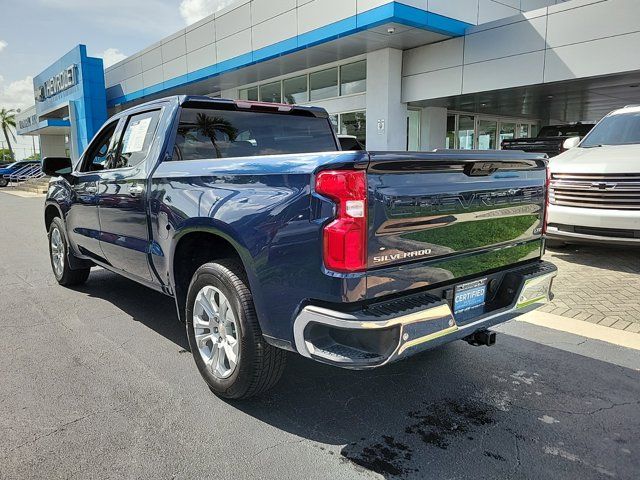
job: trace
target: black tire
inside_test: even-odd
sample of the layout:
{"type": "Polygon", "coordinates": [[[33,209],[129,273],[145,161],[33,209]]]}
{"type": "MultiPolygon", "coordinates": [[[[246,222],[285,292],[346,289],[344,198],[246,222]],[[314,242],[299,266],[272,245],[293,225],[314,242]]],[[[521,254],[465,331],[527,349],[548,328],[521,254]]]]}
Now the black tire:
{"type": "Polygon", "coordinates": [[[52,221],[50,225],[48,234],[50,259],[53,273],[58,283],[63,286],[71,286],[83,284],[87,281],[90,273],[90,268],[72,269],[69,263],[69,245],[64,224],[59,217],[55,217],[52,221]],[[55,231],[59,232],[62,242],[62,268],[57,270],[54,264],[54,259],[52,242],[52,238],[55,234],[55,231]]]}
{"type": "Polygon", "coordinates": [[[193,276],[188,290],[186,306],[186,326],[190,348],[199,371],[213,393],[221,397],[231,399],[245,399],[259,394],[273,387],[281,377],[286,363],[286,352],[267,343],[262,334],[257,318],[253,301],[244,270],[238,262],[230,259],[225,259],[206,264],[197,269],[193,276]],[[207,366],[199,351],[195,336],[194,321],[194,306],[197,295],[205,286],[211,286],[221,291],[228,300],[237,324],[238,349],[237,362],[235,368],[228,378],[218,378],[207,366]]]}
{"type": "Polygon", "coordinates": [[[8,184],[8,180],[6,178],[2,177],[0,177],[0,187],[6,187],[8,184]]]}

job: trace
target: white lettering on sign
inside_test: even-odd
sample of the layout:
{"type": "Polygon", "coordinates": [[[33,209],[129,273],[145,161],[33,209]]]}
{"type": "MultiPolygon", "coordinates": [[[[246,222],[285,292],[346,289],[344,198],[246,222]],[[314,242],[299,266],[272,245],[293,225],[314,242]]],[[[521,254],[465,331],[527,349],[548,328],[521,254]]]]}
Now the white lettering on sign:
{"type": "Polygon", "coordinates": [[[41,102],[62,92],[76,85],[78,81],[77,76],[77,65],[71,65],[61,72],[48,79],[42,84],[35,87],[35,99],[37,102],[41,102]]]}
{"type": "Polygon", "coordinates": [[[34,114],[24,119],[18,121],[18,127],[21,131],[22,130],[29,128],[36,125],[38,123],[37,120],[37,116],[38,115],[34,114]]]}

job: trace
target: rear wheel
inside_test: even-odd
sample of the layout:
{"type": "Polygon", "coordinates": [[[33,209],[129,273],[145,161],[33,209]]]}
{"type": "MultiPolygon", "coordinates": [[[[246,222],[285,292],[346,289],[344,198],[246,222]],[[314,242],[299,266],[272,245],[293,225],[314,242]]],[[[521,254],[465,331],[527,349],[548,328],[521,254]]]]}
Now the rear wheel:
{"type": "Polygon", "coordinates": [[[6,187],[8,184],[8,180],[6,178],[2,177],[0,177],[0,187],[6,187]]]}
{"type": "Polygon", "coordinates": [[[90,268],[71,269],[69,262],[69,250],[64,225],[61,218],[57,217],[52,220],[49,230],[49,248],[51,264],[54,275],[59,284],[65,286],[70,286],[82,284],[88,279],[90,272],[90,268]]]}
{"type": "Polygon", "coordinates": [[[251,293],[248,288],[243,268],[234,260],[221,260],[203,265],[194,274],[188,291],[186,309],[187,332],[190,346],[197,367],[213,393],[225,398],[236,399],[248,398],[267,390],[277,383],[284,369],[287,353],[270,345],[264,339],[258,323],[251,293]]]}

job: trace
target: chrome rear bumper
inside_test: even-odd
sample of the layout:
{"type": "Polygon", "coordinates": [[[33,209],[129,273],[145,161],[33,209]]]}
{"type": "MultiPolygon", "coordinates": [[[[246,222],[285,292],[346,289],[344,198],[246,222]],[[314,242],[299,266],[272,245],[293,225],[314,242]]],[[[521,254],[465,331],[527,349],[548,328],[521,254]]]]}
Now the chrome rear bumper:
{"type": "Polygon", "coordinates": [[[297,317],[294,323],[295,348],[301,355],[322,362],[346,368],[357,369],[375,368],[455,340],[460,339],[533,310],[550,301],[552,280],[558,272],[554,265],[541,261],[533,271],[530,265],[525,269],[511,271],[513,287],[508,287],[511,297],[509,304],[463,322],[457,320],[447,301],[431,296],[428,292],[415,296],[403,304],[403,299],[372,306],[353,312],[344,312],[313,305],[306,306],[297,317]],[[425,304],[407,308],[403,307],[414,305],[419,301],[425,304]],[[392,312],[397,303],[399,311],[392,312]]]}

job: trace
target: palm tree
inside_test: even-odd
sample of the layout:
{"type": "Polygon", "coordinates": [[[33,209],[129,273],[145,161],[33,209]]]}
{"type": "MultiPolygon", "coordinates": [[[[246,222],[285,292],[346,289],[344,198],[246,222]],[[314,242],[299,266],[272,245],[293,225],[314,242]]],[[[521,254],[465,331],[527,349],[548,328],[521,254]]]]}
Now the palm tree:
{"type": "Polygon", "coordinates": [[[218,134],[222,133],[228,137],[230,141],[235,141],[238,131],[231,122],[221,117],[213,116],[213,117],[202,113],[197,114],[196,124],[199,132],[205,136],[209,137],[216,151],[217,157],[220,158],[221,154],[219,147],[217,143],[219,141],[218,134]]]}
{"type": "Polygon", "coordinates": [[[15,135],[12,130],[16,128],[15,110],[2,108],[0,111],[0,125],[7,143],[11,158],[13,159],[14,155],[9,137],[16,141],[15,135]]]}

